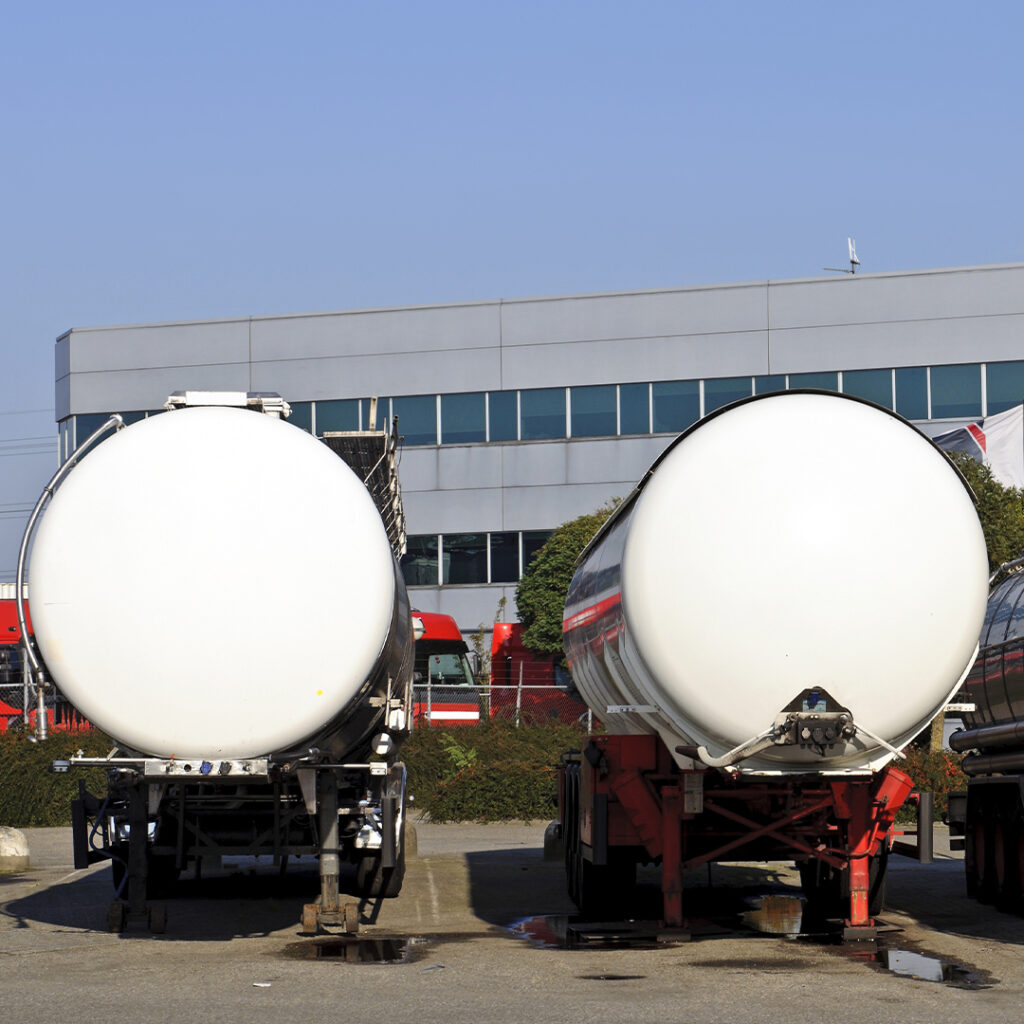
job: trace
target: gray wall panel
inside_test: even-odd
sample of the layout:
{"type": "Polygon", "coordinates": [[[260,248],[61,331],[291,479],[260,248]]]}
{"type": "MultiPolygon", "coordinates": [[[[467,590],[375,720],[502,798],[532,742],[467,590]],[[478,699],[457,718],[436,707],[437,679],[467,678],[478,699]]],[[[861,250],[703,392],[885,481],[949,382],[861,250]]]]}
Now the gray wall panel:
{"type": "Polygon", "coordinates": [[[674,440],[674,436],[658,435],[647,438],[629,438],[573,442],[568,447],[568,483],[626,482],[632,488],[666,447],[674,440]]]}
{"type": "Polygon", "coordinates": [[[240,362],[247,365],[249,357],[248,320],[75,330],[70,335],[70,365],[74,372],[155,368],[240,362]]]}
{"type": "Polygon", "coordinates": [[[766,284],[757,283],[667,291],[569,297],[544,300],[512,300],[502,304],[502,339],[505,346],[547,344],[571,341],[625,339],[681,334],[757,331],[766,327],[766,284]]]}
{"type": "Polygon", "coordinates": [[[499,345],[499,316],[497,303],[476,304],[254,319],[252,323],[253,361],[273,361],[289,358],[323,357],[449,350],[495,347],[499,345]]]}
{"type": "Polygon", "coordinates": [[[71,376],[63,376],[55,382],[55,418],[58,422],[71,414],[71,376]]]}
{"type": "Polygon", "coordinates": [[[499,531],[513,528],[504,526],[502,519],[502,493],[499,488],[411,492],[403,489],[403,501],[409,534],[424,534],[450,532],[472,532],[499,531]]]}
{"type": "Polygon", "coordinates": [[[593,512],[614,497],[625,497],[632,490],[633,482],[581,485],[543,486],[516,488],[507,488],[503,493],[503,528],[507,530],[525,530],[550,529],[580,515],[593,512]]]}
{"type": "Polygon", "coordinates": [[[409,587],[410,599],[413,607],[420,611],[450,615],[456,620],[469,644],[471,633],[483,626],[485,630],[485,646],[489,652],[491,628],[502,597],[506,599],[501,621],[515,621],[517,617],[515,607],[515,586],[481,585],[480,586],[436,587],[409,587]]]}
{"type": "Polygon", "coordinates": [[[279,391],[288,400],[300,401],[349,397],[386,396],[495,389],[499,387],[501,358],[498,349],[481,349],[472,351],[450,351],[409,355],[396,354],[262,362],[252,364],[253,390],[279,391]]]}
{"type": "Polygon", "coordinates": [[[971,316],[985,316],[1024,312],[1024,264],[1004,267],[928,271],[912,274],[842,276],[827,280],[788,282],[773,282],[770,287],[770,323],[773,330],[777,328],[971,316]]]}
{"type": "Polygon", "coordinates": [[[55,380],[68,375],[71,371],[70,342],[69,336],[65,335],[57,340],[55,344],[55,380]]]}
{"type": "Polygon", "coordinates": [[[666,337],[527,346],[505,351],[503,365],[503,386],[508,389],[548,386],[588,385],[596,383],[684,379],[706,376],[756,375],[768,372],[767,331],[682,337],[666,337]]]}
{"type": "Polygon", "coordinates": [[[438,475],[440,452],[434,448],[403,449],[400,454],[399,475],[403,496],[408,492],[419,491],[430,491],[438,489],[438,475]]]}
{"type": "Polygon", "coordinates": [[[567,463],[566,442],[561,441],[553,442],[534,442],[508,446],[504,456],[503,469],[503,482],[506,487],[527,487],[551,484],[562,484],[567,482],[567,463]]]}
{"type": "Polygon", "coordinates": [[[840,326],[824,329],[772,330],[771,335],[771,365],[773,373],[792,373],[812,371],[1006,360],[1024,358],[1024,315],[840,326]]]}
{"type": "Polygon", "coordinates": [[[110,371],[101,373],[72,373],[71,382],[70,407],[75,414],[147,410],[161,408],[171,392],[182,390],[230,390],[247,391],[249,383],[246,364],[173,367],[139,370],[110,371]]]}
{"type": "Polygon", "coordinates": [[[439,449],[438,470],[438,486],[445,490],[461,490],[467,488],[492,488],[501,486],[503,458],[509,445],[484,445],[446,446],[439,449]]]}

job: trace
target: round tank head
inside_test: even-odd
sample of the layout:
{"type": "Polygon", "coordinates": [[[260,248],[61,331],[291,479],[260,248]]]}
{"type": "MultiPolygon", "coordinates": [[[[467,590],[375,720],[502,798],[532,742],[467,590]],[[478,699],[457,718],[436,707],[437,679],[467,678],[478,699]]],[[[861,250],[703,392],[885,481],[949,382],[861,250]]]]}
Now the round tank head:
{"type": "MultiPolygon", "coordinates": [[[[854,723],[898,747],[925,726],[952,691],[973,660],[987,595],[986,545],[970,493],[947,457],[905,421],[871,404],[824,393],[791,392],[741,403],[703,422],[670,449],[640,493],[633,512],[622,560],[622,601],[628,632],[656,686],[659,703],[674,729],[709,745],[716,756],[765,731],[778,713],[804,691],[824,692],[853,714],[854,723]]],[[[863,731],[837,763],[865,764],[865,751],[890,756],[863,731]]],[[[758,761],[808,760],[822,764],[819,756],[773,746],[758,761]]]]}
{"type": "Polygon", "coordinates": [[[191,408],[150,417],[115,434],[89,453],[61,485],[42,519],[30,563],[30,604],[40,651],[59,688],[97,726],[134,751],[166,757],[234,758],[266,755],[305,740],[344,708],[360,690],[388,638],[395,598],[393,558],[381,519],[365,487],[341,459],[309,434],[276,418],[236,408],[191,408]]]}

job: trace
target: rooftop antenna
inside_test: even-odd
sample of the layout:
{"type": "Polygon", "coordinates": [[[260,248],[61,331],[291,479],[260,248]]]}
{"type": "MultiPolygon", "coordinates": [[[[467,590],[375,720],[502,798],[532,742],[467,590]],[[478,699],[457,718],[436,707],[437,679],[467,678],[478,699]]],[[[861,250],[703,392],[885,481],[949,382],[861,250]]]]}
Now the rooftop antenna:
{"type": "Polygon", "coordinates": [[[857,256],[855,239],[848,237],[849,269],[843,268],[833,268],[825,267],[824,270],[829,271],[843,273],[847,273],[852,275],[856,273],[856,268],[860,265],[860,261],[857,256]]]}

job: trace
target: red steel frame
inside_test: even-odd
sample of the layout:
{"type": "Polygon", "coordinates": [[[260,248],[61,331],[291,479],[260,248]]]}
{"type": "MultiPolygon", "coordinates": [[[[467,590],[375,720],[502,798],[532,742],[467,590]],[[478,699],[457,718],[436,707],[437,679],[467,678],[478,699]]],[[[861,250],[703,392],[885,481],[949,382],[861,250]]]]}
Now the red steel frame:
{"type": "MultiPolygon", "coordinates": [[[[661,861],[665,927],[684,928],[683,871],[709,862],[736,859],[772,859],[817,860],[849,874],[849,913],[845,923],[848,938],[875,925],[869,911],[869,860],[890,840],[895,816],[913,787],[910,777],[891,766],[871,776],[743,776],[700,769],[681,771],[658,736],[592,736],[580,761],[579,839],[595,864],[606,863],[608,850],[618,847],[642,848],[648,860],[661,861]]],[[[559,790],[559,820],[565,821],[566,802],[563,769],[559,790]]]]}

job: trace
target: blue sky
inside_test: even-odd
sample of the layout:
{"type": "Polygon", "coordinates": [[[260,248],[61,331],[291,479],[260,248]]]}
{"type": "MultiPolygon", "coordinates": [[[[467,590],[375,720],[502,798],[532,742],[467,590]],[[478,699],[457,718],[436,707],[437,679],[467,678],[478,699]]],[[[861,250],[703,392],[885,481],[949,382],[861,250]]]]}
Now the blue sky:
{"type": "Polygon", "coordinates": [[[845,261],[847,235],[854,235],[865,272],[1024,260],[1020,178],[1023,140],[1018,58],[1024,14],[1020,4],[862,3],[856,5],[656,2],[294,3],[58,3],[4,6],[0,19],[2,233],[0,295],[0,580],[12,578],[23,513],[54,468],[53,340],[71,326],[303,311],[811,276],[845,261]]]}

